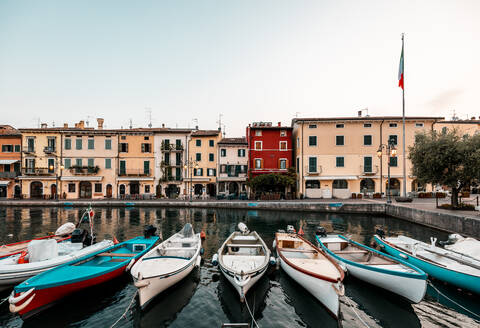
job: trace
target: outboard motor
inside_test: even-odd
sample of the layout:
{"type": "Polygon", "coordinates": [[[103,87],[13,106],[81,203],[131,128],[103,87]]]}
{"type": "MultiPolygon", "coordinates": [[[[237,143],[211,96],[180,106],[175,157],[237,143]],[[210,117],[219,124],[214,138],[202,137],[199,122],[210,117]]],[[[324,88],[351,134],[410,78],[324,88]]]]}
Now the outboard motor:
{"type": "Polygon", "coordinates": [[[382,239],[386,238],[385,237],[385,231],[380,227],[379,226],[376,230],[375,234],[376,234],[382,239]]]}
{"type": "Polygon", "coordinates": [[[296,232],[295,228],[291,225],[287,225],[287,233],[292,234],[296,233],[296,232]]]}
{"type": "Polygon", "coordinates": [[[456,243],[456,242],[461,240],[465,238],[458,234],[451,234],[447,237],[449,238],[445,241],[439,241],[439,244],[442,246],[448,245],[452,245],[456,243]]]}
{"type": "Polygon", "coordinates": [[[325,228],[321,226],[318,226],[316,229],[315,234],[320,237],[327,237],[327,233],[325,228]]]}
{"type": "Polygon", "coordinates": [[[144,228],[144,237],[147,239],[156,235],[156,232],[157,228],[151,225],[146,225],[144,228]]]}
{"type": "Polygon", "coordinates": [[[242,222],[241,221],[238,225],[238,228],[242,234],[248,234],[249,232],[249,230],[247,226],[242,222]]]}
{"type": "Polygon", "coordinates": [[[94,236],[92,241],[92,236],[89,234],[87,230],[81,228],[77,228],[72,232],[71,237],[71,242],[74,243],[81,243],[85,246],[89,246],[93,244],[95,242],[95,238],[94,236]]]}

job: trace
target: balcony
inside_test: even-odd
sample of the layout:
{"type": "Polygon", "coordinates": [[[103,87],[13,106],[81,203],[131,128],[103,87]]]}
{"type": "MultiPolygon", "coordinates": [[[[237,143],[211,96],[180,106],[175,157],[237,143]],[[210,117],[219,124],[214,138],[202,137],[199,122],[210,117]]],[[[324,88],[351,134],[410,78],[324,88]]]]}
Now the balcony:
{"type": "Polygon", "coordinates": [[[35,147],[23,147],[23,153],[30,154],[35,153],[35,147]]]}
{"type": "Polygon", "coordinates": [[[48,154],[52,153],[55,153],[56,149],[56,147],[54,146],[46,146],[48,147],[44,147],[44,153],[48,154]]]}
{"type": "Polygon", "coordinates": [[[165,176],[160,179],[162,182],[166,182],[175,181],[179,182],[183,181],[183,178],[180,176],[176,177],[178,176],[165,176]]]}
{"type": "Polygon", "coordinates": [[[178,144],[167,144],[163,142],[162,142],[161,146],[161,150],[164,152],[175,151],[183,151],[184,149],[183,145],[182,144],[176,145],[178,144]]]}
{"type": "Polygon", "coordinates": [[[71,167],[67,169],[74,175],[79,175],[83,176],[94,175],[98,173],[100,169],[99,166],[93,166],[95,167],[89,166],[71,166],[71,167]]]}
{"type": "Polygon", "coordinates": [[[378,166],[365,166],[361,165],[360,167],[360,171],[361,175],[365,175],[366,176],[370,175],[374,175],[378,173],[378,166]]]}
{"type": "Polygon", "coordinates": [[[310,176],[314,176],[319,175],[322,173],[322,166],[318,166],[317,170],[315,171],[310,171],[310,169],[309,165],[306,165],[305,167],[305,171],[306,175],[310,176]]]}
{"type": "Polygon", "coordinates": [[[55,171],[50,170],[47,168],[22,168],[22,174],[32,176],[32,175],[45,176],[45,175],[50,176],[55,175],[55,171]]]}
{"type": "Polygon", "coordinates": [[[20,175],[20,172],[15,172],[15,171],[13,172],[0,172],[0,178],[14,178],[20,175]]]}
{"type": "Polygon", "coordinates": [[[137,169],[128,169],[124,170],[120,169],[118,175],[118,176],[129,177],[141,177],[150,176],[151,172],[151,170],[137,169]]]}

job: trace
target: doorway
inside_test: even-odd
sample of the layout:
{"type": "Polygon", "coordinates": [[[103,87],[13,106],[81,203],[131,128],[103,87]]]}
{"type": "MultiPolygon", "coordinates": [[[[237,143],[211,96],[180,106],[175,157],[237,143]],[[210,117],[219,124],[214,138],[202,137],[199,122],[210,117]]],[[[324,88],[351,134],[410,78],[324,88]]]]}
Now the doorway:
{"type": "Polygon", "coordinates": [[[91,183],[86,181],[82,181],[79,185],[79,198],[92,198],[92,185],[91,183]]]}
{"type": "Polygon", "coordinates": [[[42,198],[43,196],[43,185],[42,183],[38,181],[35,181],[30,184],[30,198],[42,198]]]}
{"type": "Polygon", "coordinates": [[[51,188],[50,192],[51,196],[49,196],[53,199],[57,199],[57,188],[56,184],[52,184],[50,190],[51,188]]]}
{"type": "Polygon", "coordinates": [[[106,189],[106,198],[111,198],[112,196],[112,186],[111,184],[107,184],[106,189]]]}
{"type": "Polygon", "coordinates": [[[140,190],[139,183],[140,182],[131,182],[130,185],[130,194],[133,195],[138,195],[140,190]]]}

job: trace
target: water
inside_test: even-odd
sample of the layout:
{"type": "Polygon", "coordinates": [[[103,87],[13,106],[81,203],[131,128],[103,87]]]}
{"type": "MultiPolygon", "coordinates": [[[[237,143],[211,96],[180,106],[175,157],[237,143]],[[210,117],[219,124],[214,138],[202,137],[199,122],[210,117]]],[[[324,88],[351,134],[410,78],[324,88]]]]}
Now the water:
{"type": "MultiPolygon", "coordinates": [[[[306,237],[313,241],[315,227],[320,224],[330,231],[351,235],[354,240],[369,245],[376,225],[385,226],[387,234],[403,234],[424,241],[429,241],[430,236],[435,236],[440,240],[446,239],[447,234],[439,231],[392,218],[363,215],[345,215],[295,212],[161,208],[97,208],[94,221],[99,239],[116,237],[120,241],[142,234],[144,224],[152,224],[157,226],[162,237],[167,238],[189,221],[197,232],[203,229],[206,233],[204,260],[200,270],[195,270],[188,278],[155,299],[144,311],[140,311],[135,300],[131,309],[116,327],[219,327],[225,322],[251,322],[247,308],[239,303],[237,293],[210,263],[211,257],[240,221],[246,222],[249,228],[258,232],[268,245],[272,245],[275,231],[291,224],[297,226],[302,220],[306,237]]],[[[476,327],[480,326],[467,312],[445,298],[429,287],[425,300],[418,304],[410,305],[394,295],[350,277],[345,280],[346,297],[341,300],[341,318],[337,324],[318,301],[280,270],[271,271],[247,294],[247,300],[259,327],[365,327],[364,323],[371,327],[476,327]]],[[[8,301],[0,305],[0,326],[8,327],[109,327],[122,315],[134,296],[135,290],[129,276],[125,276],[104,285],[76,294],[31,320],[24,321],[8,312],[8,301]]],[[[82,209],[55,208],[0,208],[0,244],[7,243],[43,236],[67,221],[75,222],[82,213],[82,209]]],[[[436,281],[434,286],[451,299],[472,311],[480,314],[480,303],[477,296],[468,295],[436,281]]],[[[7,292],[0,295],[3,299],[8,296],[7,292]]]]}

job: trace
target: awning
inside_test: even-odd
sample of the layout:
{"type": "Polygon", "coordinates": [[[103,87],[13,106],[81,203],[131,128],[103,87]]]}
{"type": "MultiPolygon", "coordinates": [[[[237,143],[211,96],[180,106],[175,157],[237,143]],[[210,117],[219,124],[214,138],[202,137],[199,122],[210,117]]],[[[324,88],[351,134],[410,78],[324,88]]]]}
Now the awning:
{"type": "Polygon", "coordinates": [[[305,177],[305,180],[356,180],[359,178],[356,176],[314,176],[310,177],[305,177]]]}
{"type": "Polygon", "coordinates": [[[62,181],[101,181],[103,177],[104,176],[63,176],[59,179],[62,181]]]}
{"type": "Polygon", "coordinates": [[[18,178],[21,180],[40,180],[38,181],[45,180],[54,180],[58,179],[54,176],[35,176],[31,175],[33,176],[19,176],[18,178]]]}
{"type": "Polygon", "coordinates": [[[247,178],[245,177],[217,177],[217,181],[222,182],[227,182],[231,181],[240,182],[245,182],[247,178]]]}
{"type": "Polygon", "coordinates": [[[0,186],[7,186],[10,182],[11,181],[0,181],[0,186]]]}
{"type": "Polygon", "coordinates": [[[12,164],[20,161],[18,160],[0,160],[0,165],[7,165],[12,164]]]}

